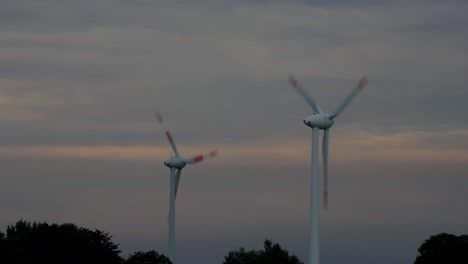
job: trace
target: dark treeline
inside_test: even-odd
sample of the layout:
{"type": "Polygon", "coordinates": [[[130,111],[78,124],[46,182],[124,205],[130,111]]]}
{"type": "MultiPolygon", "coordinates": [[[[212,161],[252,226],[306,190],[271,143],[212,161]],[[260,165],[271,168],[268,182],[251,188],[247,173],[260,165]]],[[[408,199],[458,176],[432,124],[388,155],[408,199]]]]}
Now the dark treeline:
{"type": "Polygon", "coordinates": [[[468,235],[463,235],[457,236],[452,234],[442,233],[440,234],[431,236],[430,238],[424,241],[418,250],[418,254],[413,264],[468,264],[468,235]]]}
{"type": "MultiPolygon", "coordinates": [[[[118,245],[111,241],[112,236],[106,232],[79,227],[73,224],[52,224],[20,220],[14,224],[7,226],[5,234],[0,231],[0,264],[34,264],[38,263],[61,264],[172,264],[169,258],[155,251],[137,252],[131,254],[126,258],[122,257],[118,245]]],[[[265,240],[263,249],[246,251],[243,247],[230,252],[225,257],[224,264],[304,264],[296,256],[291,255],[278,244],[265,240]]]]}
{"type": "MultiPolygon", "coordinates": [[[[37,263],[60,264],[99,264],[168,264],[172,263],[167,257],[153,250],[144,252],[140,251],[132,254],[125,258],[121,256],[121,252],[116,244],[111,240],[112,236],[106,232],[79,227],[73,224],[52,224],[20,220],[14,224],[7,226],[5,234],[0,231],[0,263],[11,264],[28,264],[37,263]]],[[[423,242],[419,249],[414,264],[468,264],[468,235],[457,236],[450,234],[442,233],[432,236],[423,242]]],[[[242,247],[229,252],[224,258],[223,264],[304,264],[301,260],[284,249],[280,245],[269,240],[265,240],[262,250],[246,250],[242,247]]]]}
{"type": "Polygon", "coordinates": [[[294,255],[290,255],[289,252],[281,248],[279,244],[271,242],[270,240],[265,240],[264,244],[264,248],[261,250],[253,250],[247,251],[243,248],[229,252],[227,256],[225,256],[225,260],[222,264],[304,264],[299,258],[294,255]]]}
{"type": "Polygon", "coordinates": [[[37,263],[60,264],[142,264],[171,264],[170,260],[166,257],[154,251],[142,252],[138,252],[129,255],[126,259],[120,256],[121,251],[118,249],[118,245],[112,242],[112,236],[106,232],[79,227],[73,224],[54,224],[31,222],[21,220],[7,227],[5,234],[0,231],[0,263],[11,264],[28,264],[37,263]]]}

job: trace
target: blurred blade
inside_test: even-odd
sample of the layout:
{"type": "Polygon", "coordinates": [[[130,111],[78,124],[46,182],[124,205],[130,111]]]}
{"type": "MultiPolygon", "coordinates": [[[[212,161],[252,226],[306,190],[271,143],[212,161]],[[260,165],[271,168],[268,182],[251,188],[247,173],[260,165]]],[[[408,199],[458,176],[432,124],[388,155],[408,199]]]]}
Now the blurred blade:
{"type": "Polygon", "coordinates": [[[170,197],[169,218],[169,231],[168,242],[169,256],[174,262],[175,250],[175,176],[176,176],[174,168],[171,168],[170,189],[170,197]]]}
{"type": "Polygon", "coordinates": [[[324,209],[328,209],[328,155],[329,135],[329,129],[325,129],[324,132],[322,146],[322,151],[323,171],[323,175],[324,179],[323,184],[324,184],[323,201],[323,205],[324,209]]]}
{"type": "Polygon", "coordinates": [[[174,168],[170,168],[170,193],[169,191],[170,196],[169,198],[170,202],[168,215],[167,220],[167,224],[170,224],[171,218],[171,210],[174,210],[175,208],[175,193],[174,196],[174,200],[172,200],[173,190],[174,190],[176,173],[174,168]]]}
{"type": "Polygon", "coordinates": [[[156,115],[157,118],[159,123],[163,129],[168,140],[176,156],[180,156],[173,138],[170,132],[166,126],[165,125],[163,121],[163,119],[160,113],[157,110],[156,115]]]}
{"type": "Polygon", "coordinates": [[[212,158],[219,155],[219,151],[216,149],[215,149],[210,152],[211,153],[201,154],[191,158],[185,159],[185,162],[188,164],[192,164],[200,162],[204,160],[212,158]]]}
{"type": "Polygon", "coordinates": [[[357,94],[363,90],[367,83],[368,82],[367,75],[364,75],[360,80],[357,85],[352,91],[337,108],[330,116],[330,119],[334,119],[336,117],[344,110],[357,94]]]}
{"type": "Polygon", "coordinates": [[[178,187],[181,175],[181,173],[182,169],[178,169],[176,173],[175,182],[175,200],[177,197],[178,187]]]}
{"type": "Polygon", "coordinates": [[[297,80],[293,74],[290,74],[288,78],[290,84],[292,88],[293,88],[302,96],[303,96],[306,101],[313,109],[316,113],[322,113],[321,109],[320,108],[313,98],[302,88],[302,84],[297,80]]]}

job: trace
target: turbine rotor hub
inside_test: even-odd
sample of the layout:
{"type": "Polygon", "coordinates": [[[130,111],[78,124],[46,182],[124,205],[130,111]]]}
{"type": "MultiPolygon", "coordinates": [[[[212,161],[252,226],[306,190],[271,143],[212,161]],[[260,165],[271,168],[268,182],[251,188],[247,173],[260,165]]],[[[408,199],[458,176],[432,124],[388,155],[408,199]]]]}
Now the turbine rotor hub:
{"type": "Polygon", "coordinates": [[[181,169],[185,167],[186,165],[186,163],[184,159],[180,157],[174,156],[176,157],[172,157],[164,162],[164,165],[170,168],[181,169]]]}
{"type": "Polygon", "coordinates": [[[327,129],[331,127],[334,123],[334,120],[330,119],[329,115],[324,113],[315,113],[312,115],[307,117],[303,120],[304,124],[312,128],[316,127],[320,129],[327,129]]]}

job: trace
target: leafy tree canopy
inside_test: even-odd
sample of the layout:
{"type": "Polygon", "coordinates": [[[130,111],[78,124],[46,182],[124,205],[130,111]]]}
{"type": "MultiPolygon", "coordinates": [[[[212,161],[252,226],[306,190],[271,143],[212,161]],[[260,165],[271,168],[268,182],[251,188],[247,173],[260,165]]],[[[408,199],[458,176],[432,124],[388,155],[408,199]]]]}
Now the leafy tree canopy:
{"type": "Polygon", "coordinates": [[[269,240],[265,240],[263,250],[253,250],[247,251],[243,248],[229,252],[224,261],[223,264],[302,264],[304,263],[294,255],[290,255],[288,251],[282,249],[280,245],[269,240]]]}
{"type": "Polygon", "coordinates": [[[122,264],[122,259],[119,255],[118,246],[111,241],[111,237],[108,233],[98,230],[91,230],[84,228],[80,228],[73,224],[64,224],[60,225],[34,222],[32,223],[21,220],[16,223],[7,227],[6,234],[1,241],[3,245],[0,248],[0,256],[5,262],[1,261],[2,263],[17,264],[41,263],[56,264],[76,264],[81,263],[98,264],[122,264]]]}
{"type": "Polygon", "coordinates": [[[444,233],[439,234],[431,236],[430,238],[423,242],[423,244],[419,247],[418,252],[419,253],[414,262],[414,264],[464,264],[468,263],[468,235],[464,235],[458,236],[450,234],[444,233]]]}
{"type": "Polygon", "coordinates": [[[126,264],[172,264],[168,257],[164,256],[165,255],[160,254],[153,250],[145,252],[140,251],[133,254],[130,254],[125,263],[126,264]]]}

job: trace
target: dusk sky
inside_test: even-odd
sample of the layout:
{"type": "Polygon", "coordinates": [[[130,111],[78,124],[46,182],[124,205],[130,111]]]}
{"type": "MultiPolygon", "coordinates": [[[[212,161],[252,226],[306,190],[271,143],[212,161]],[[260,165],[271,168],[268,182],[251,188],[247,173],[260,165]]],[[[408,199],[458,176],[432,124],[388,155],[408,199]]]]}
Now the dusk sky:
{"type": "Polygon", "coordinates": [[[330,177],[329,210],[321,210],[321,263],[395,264],[413,262],[420,244],[431,235],[445,232],[459,235],[468,233],[468,86],[468,3],[464,1],[344,1],[261,1],[41,0],[1,0],[0,8],[0,231],[20,219],[53,223],[74,223],[81,227],[109,231],[125,256],[136,251],[154,250],[167,255],[169,188],[169,169],[163,164],[173,153],[153,113],[159,108],[183,156],[189,157],[218,148],[220,157],[183,169],[176,205],[176,254],[178,263],[221,264],[225,255],[236,248],[260,249],[265,238],[270,238],[307,263],[310,174],[311,130],[301,122],[313,111],[287,83],[288,74],[292,72],[326,112],[332,112],[365,73],[369,79],[367,87],[336,120],[330,134],[330,177]]]}

